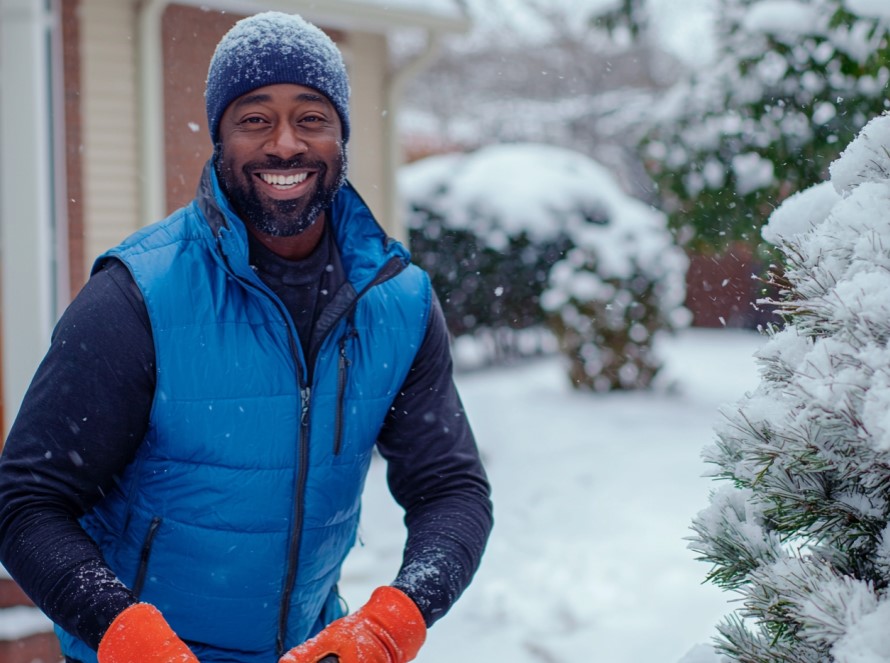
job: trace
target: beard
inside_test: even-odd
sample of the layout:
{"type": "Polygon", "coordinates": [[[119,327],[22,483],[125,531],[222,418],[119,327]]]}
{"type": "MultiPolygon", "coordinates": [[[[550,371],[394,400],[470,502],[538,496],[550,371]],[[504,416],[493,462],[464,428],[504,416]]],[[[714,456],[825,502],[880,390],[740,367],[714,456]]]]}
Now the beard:
{"type": "Polygon", "coordinates": [[[220,142],[215,161],[220,185],[238,216],[255,230],[265,235],[277,237],[292,237],[300,234],[313,225],[323,211],[330,206],[346,178],[346,157],[345,148],[341,148],[335,160],[330,165],[321,161],[312,162],[301,158],[287,160],[272,156],[262,162],[251,162],[243,166],[240,173],[225,165],[224,148],[220,142]],[[253,173],[259,170],[285,170],[308,168],[316,170],[314,188],[306,195],[290,200],[279,200],[261,196],[257,190],[253,173]]]}

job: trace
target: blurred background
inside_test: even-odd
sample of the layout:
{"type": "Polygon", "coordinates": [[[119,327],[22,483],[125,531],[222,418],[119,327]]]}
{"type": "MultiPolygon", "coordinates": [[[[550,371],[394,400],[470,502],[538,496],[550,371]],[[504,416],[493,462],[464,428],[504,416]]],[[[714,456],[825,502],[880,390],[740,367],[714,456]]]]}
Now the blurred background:
{"type": "MultiPolygon", "coordinates": [[[[95,257],[137,229],[190,202],[205,160],[212,154],[202,102],[207,65],[218,40],[240,17],[269,9],[300,13],[330,34],[344,52],[352,83],[350,177],[388,233],[405,242],[434,279],[453,337],[459,378],[473,394],[483,380],[540,365],[562,377],[540,389],[564,392],[586,415],[616,398],[641,409],[686,385],[699,434],[682,440],[692,475],[718,401],[752,385],[757,329],[782,323],[770,310],[766,271],[782,269],[759,231],[779,202],[825,178],[828,165],[867,121],[888,109],[890,8],[881,0],[199,0],[0,0],[0,423],[5,435],[60,314],[86,280],[95,257]],[[738,367],[739,383],[729,383],[720,363],[738,367]],[[691,363],[695,358],[716,370],[706,380],[691,363]],[[712,338],[734,339],[721,350],[712,338]]],[[[12,582],[0,576],[0,663],[55,659],[45,621],[32,613],[12,582]]],[[[688,504],[671,504],[680,532],[666,544],[683,550],[682,528],[706,490],[701,485],[688,504]]],[[[539,645],[518,648],[532,661],[568,661],[566,651],[539,645]]],[[[560,626],[584,634],[587,614],[583,609],[560,626]]],[[[479,441],[489,457],[511,453],[507,444],[479,441]]],[[[489,423],[480,411],[481,426],[497,437],[507,421],[489,423]]],[[[510,621],[496,605],[482,622],[510,621]]],[[[493,408],[506,418],[512,405],[507,401],[493,408]]],[[[591,646],[581,637],[576,653],[591,646]]]]}

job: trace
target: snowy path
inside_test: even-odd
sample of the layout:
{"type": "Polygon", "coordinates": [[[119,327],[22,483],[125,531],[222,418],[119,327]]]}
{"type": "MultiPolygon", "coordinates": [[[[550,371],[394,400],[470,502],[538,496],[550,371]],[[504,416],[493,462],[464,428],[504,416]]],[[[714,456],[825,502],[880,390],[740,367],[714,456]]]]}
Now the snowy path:
{"type": "MultiPolygon", "coordinates": [[[[756,333],[733,330],[691,330],[671,341],[664,351],[677,390],[643,394],[584,395],[570,391],[557,360],[543,360],[526,366],[460,375],[458,381],[493,483],[496,527],[477,579],[450,614],[434,627],[417,661],[424,663],[500,661],[536,663],[590,661],[601,663],[675,663],[696,644],[708,641],[719,618],[728,611],[729,596],[702,582],[707,569],[685,546],[691,518],[706,505],[711,482],[700,475],[706,470],[698,455],[712,439],[719,406],[736,400],[758,382],[752,354],[763,341],[756,333]]],[[[368,481],[361,535],[365,546],[355,549],[347,563],[341,588],[353,608],[361,604],[374,586],[388,582],[397,570],[403,535],[400,514],[385,489],[382,463],[375,463],[368,481]]]]}

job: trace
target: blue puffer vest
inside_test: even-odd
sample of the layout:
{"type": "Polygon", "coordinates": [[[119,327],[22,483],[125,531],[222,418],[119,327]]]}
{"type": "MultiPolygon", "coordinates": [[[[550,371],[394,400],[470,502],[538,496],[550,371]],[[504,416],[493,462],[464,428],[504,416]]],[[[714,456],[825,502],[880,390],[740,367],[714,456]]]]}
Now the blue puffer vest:
{"type": "MultiPolygon", "coordinates": [[[[330,219],[348,281],[319,319],[326,335],[315,358],[304,358],[292,321],[278,298],[259,280],[248,265],[246,231],[221,194],[211,168],[206,168],[197,200],[162,222],[140,231],[101,258],[115,257],[126,263],[143,295],[151,322],[156,354],[157,384],[148,433],[116,489],[82,521],[118,577],[144,600],[157,606],[202,662],[269,663],[343,613],[336,590],[341,565],[355,539],[363,486],[378,431],[423,339],[432,297],[427,275],[409,263],[406,249],[387,239],[356,192],[347,183],[334,203],[330,219]]],[[[59,633],[66,655],[88,663],[96,661],[95,651],[63,631],[59,633]]]]}

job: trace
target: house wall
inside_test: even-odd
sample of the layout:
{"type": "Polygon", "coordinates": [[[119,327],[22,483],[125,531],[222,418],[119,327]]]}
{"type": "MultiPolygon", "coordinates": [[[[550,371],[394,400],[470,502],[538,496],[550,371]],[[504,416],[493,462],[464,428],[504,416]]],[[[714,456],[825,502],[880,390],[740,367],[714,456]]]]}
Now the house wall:
{"type": "Polygon", "coordinates": [[[204,100],[205,80],[209,63],[218,41],[241,16],[233,14],[174,4],[165,9],[161,18],[164,102],[164,146],[166,209],[167,214],[189,203],[194,196],[204,164],[212,153],[212,145],[209,137],[204,100]]]}

